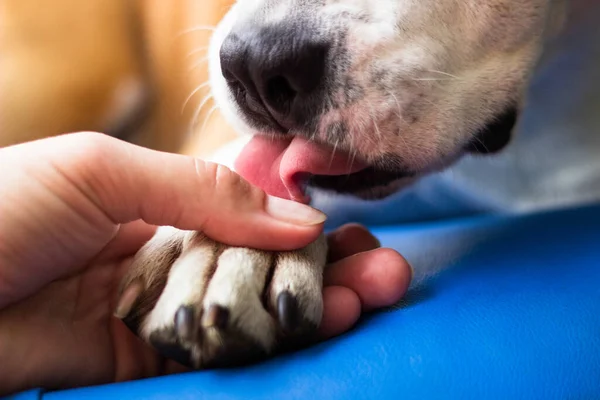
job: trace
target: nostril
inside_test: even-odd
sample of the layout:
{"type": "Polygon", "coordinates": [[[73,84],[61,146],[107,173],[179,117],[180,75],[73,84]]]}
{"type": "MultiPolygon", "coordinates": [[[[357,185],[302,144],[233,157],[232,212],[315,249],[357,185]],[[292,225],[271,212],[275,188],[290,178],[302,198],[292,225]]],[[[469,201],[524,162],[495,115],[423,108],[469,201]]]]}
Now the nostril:
{"type": "Polygon", "coordinates": [[[235,75],[230,71],[228,67],[230,66],[224,62],[226,61],[221,61],[222,75],[226,82],[229,83],[234,83],[239,82],[235,75]]]}
{"type": "Polygon", "coordinates": [[[235,78],[231,79],[226,78],[226,81],[229,88],[235,99],[236,98],[243,98],[246,96],[247,92],[246,88],[243,84],[242,82],[235,78]]]}
{"type": "Polygon", "coordinates": [[[267,102],[276,110],[282,113],[286,113],[289,109],[297,93],[292,87],[287,79],[283,76],[276,76],[267,80],[266,89],[267,102]]]}
{"type": "Polygon", "coordinates": [[[231,95],[244,114],[250,119],[274,128],[284,133],[293,127],[302,126],[311,121],[317,113],[319,101],[319,91],[324,90],[325,74],[328,57],[329,45],[311,34],[285,26],[270,26],[257,29],[252,27],[228,34],[224,39],[220,50],[221,72],[231,95]]]}

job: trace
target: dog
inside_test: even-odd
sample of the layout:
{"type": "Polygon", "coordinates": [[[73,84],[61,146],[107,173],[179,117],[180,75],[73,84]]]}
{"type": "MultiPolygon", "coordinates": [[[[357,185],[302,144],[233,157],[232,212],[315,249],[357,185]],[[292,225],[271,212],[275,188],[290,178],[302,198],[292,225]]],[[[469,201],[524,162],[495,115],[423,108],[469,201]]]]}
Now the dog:
{"type": "MultiPolygon", "coordinates": [[[[209,52],[210,83],[217,106],[237,132],[250,138],[233,165],[240,174],[272,195],[309,203],[311,190],[333,191],[366,199],[381,199],[407,187],[424,176],[448,167],[467,154],[494,154],[506,146],[526,100],[527,84],[547,42],[559,31],[567,11],[563,0],[418,1],[414,0],[237,0],[212,34],[209,52]]],[[[310,337],[322,317],[322,275],[328,249],[323,237],[299,251],[276,253],[224,246],[199,233],[163,227],[136,255],[122,286],[118,317],[165,355],[195,369],[234,365],[269,355],[290,343],[310,337]]]]}

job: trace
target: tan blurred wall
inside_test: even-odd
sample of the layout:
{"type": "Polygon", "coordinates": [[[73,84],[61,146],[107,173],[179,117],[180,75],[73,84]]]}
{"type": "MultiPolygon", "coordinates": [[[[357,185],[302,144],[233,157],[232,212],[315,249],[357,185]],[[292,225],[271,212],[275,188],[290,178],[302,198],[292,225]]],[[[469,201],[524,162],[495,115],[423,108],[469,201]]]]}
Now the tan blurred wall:
{"type": "MultiPolygon", "coordinates": [[[[0,146],[73,131],[92,130],[117,135],[149,147],[170,151],[180,151],[184,147],[192,150],[212,138],[189,132],[191,119],[199,103],[208,93],[208,86],[191,98],[182,115],[182,107],[186,97],[199,85],[207,80],[207,64],[202,61],[210,35],[209,30],[195,30],[194,27],[216,25],[231,4],[231,0],[196,1],[192,0],[54,0],[51,6],[41,6],[38,0],[3,0],[0,4],[0,146]]],[[[197,117],[201,124],[212,105],[209,101],[197,117]]]]}

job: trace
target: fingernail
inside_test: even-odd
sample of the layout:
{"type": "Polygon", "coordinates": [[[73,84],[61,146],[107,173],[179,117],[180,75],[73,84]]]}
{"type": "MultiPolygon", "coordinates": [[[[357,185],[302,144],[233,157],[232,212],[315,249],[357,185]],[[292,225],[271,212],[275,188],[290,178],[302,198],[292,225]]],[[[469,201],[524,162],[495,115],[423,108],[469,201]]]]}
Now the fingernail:
{"type": "Polygon", "coordinates": [[[325,214],[307,205],[293,201],[271,196],[267,196],[265,211],[272,217],[279,220],[298,225],[303,225],[308,226],[322,224],[327,218],[325,214]]]}
{"type": "Polygon", "coordinates": [[[374,239],[376,244],[376,248],[381,248],[382,246],[381,242],[378,237],[373,236],[374,239]]]}

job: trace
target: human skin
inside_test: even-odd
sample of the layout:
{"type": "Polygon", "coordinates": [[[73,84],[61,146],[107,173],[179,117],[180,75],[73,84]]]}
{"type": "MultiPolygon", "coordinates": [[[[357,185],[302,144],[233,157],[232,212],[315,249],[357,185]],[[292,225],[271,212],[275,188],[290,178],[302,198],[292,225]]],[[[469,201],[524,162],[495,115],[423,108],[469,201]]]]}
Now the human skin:
{"type": "MultiPolygon", "coordinates": [[[[182,366],[163,358],[131,332],[113,313],[117,300],[118,285],[134,254],[151,237],[157,225],[170,225],[181,229],[200,230],[214,239],[231,245],[256,247],[268,250],[291,250],[308,244],[322,232],[325,215],[306,206],[270,197],[226,168],[186,156],[155,152],[96,133],[77,133],[0,149],[0,348],[0,395],[35,387],[54,389],[122,381],[184,371],[182,366]]],[[[324,293],[324,316],[318,332],[321,339],[339,335],[353,326],[362,312],[393,304],[403,296],[411,279],[411,269],[402,256],[393,250],[380,248],[376,239],[363,227],[349,224],[329,234],[330,264],[326,270],[324,293]]]]}

